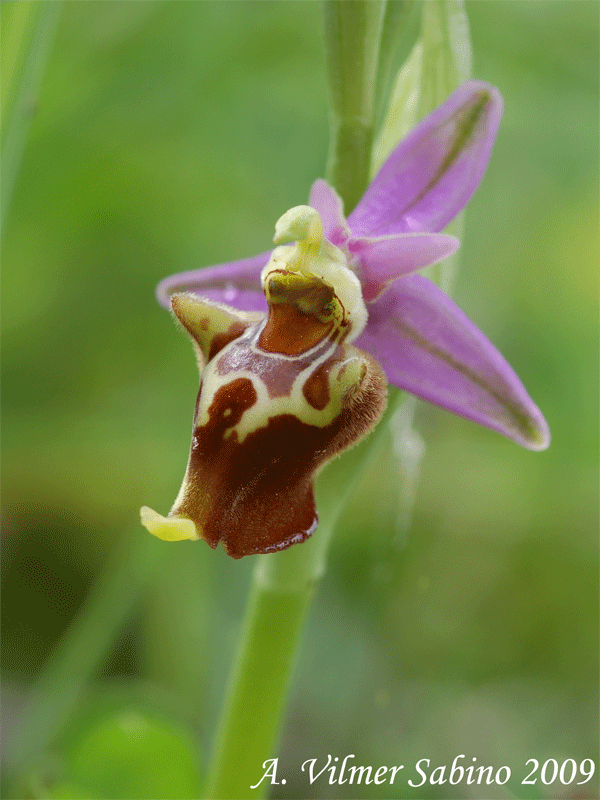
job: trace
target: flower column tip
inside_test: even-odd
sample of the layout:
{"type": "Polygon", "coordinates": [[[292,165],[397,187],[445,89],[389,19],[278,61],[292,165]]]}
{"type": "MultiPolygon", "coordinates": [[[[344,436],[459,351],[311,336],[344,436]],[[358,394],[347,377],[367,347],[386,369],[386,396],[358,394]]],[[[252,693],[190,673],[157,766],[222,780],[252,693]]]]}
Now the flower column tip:
{"type": "Polygon", "coordinates": [[[282,215],[276,223],[275,230],[274,243],[279,245],[289,243],[297,240],[305,241],[307,245],[318,244],[323,240],[323,227],[319,213],[309,205],[300,205],[290,209],[282,215]]]}

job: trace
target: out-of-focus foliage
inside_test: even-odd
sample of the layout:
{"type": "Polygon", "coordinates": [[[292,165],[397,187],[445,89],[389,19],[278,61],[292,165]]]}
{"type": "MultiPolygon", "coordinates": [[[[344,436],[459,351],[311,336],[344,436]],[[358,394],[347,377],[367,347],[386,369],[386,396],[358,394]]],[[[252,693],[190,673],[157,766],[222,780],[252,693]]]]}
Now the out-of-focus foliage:
{"type": "Polygon", "coordinates": [[[66,776],[53,787],[52,797],[62,798],[66,796],[76,798],[88,797],[109,798],[197,798],[201,791],[195,743],[191,737],[175,729],[170,723],[152,717],[133,707],[125,707],[117,712],[103,717],[80,734],[72,748],[66,750],[64,771],[66,776]]]}
{"type": "MultiPolygon", "coordinates": [[[[554,438],[549,452],[534,454],[441,410],[419,407],[417,422],[428,448],[409,532],[392,538],[395,488],[382,461],[345,517],[306,631],[280,756],[289,780],[276,791],[283,797],[322,797],[320,783],[310,786],[299,765],[306,759],[354,753],[361,764],[449,764],[459,752],[525,777],[526,758],[587,759],[597,753],[597,363],[598,7],[594,2],[468,2],[474,50],[474,76],[499,86],[507,107],[488,174],[468,209],[455,298],[511,362],[549,421],[554,438]]],[[[197,376],[191,348],[153,299],[154,284],[170,273],[249,255],[268,248],[278,215],[307,199],[311,182],[323,173],[327,144],[327,108],[319,4],[311,2],[125,2],[65,3],[39,97],[3,241],[4,512],[3,655],[7,736],[29,686],[143,504],[167,511],[185,468],[197,376]]],[[[253,560],[235,562],[201,544],[166,545],[160,569],[97,679],[141,692],[177,724],[195,730],[209,748],[253,560]]],[[[410,790],[412,798],[456,797],[447,785],[410,790]]],[[[365,787],[327,786],[327,797],[363,797],[365,787]]],[[[371,796],[397,797],[398,787],[369,786],[371,796]]],[[[59,765],[68,748],[64,731],[53,749],[59,765]]],[[[557,787],[539,786],[534,797],[556,797],[557,787]]],[[[471,787],[471,797],[485,797],[486,787],[471,787]]],[[[58,781],[80,781],[57,768],[58,781]]]]}

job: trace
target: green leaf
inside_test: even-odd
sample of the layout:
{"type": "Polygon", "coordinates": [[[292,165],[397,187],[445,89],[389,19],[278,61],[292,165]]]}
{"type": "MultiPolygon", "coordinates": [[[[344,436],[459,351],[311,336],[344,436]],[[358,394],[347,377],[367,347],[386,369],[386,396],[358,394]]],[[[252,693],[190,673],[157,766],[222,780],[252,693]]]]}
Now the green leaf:
{"type": "Polygon", "coordinates": [[[386,3],[379,52],[379,60],[376,91],[376,103],[377,123],[379,127],[385,106],[388,102],[394,80],[401,66],[408,58],[419,35],[421,13],[420,4],[413,0],[395,0],[386,3]]]}
{"type": "Polygon", "coordinates": [[[439,105],[463,83],[471,77],[472,53],[468,21],[463,0],[428,0],[423,4],[421,41],[423,46],[422,71],[418,119],[422,119],[439,105]]]}
{"type": "Polygon", "coordinates": [[[2,151],[0,162],[2,177],[2,195],[0,203],[0,228],[4,224],[35,109],[37,104],[46,63],[61,9],[61,3],[56,1],[47,3],[33,2],[8,3],[3,7],[2,22],[2,68],[3,78],[1,95],[2,125],[1,135],[2,151]]]}
{"type": "Polygon", "coordinates": [[[371,177],[374,177],[383,163],[394,148],[408,133],[417,121],[417,114],[420,98],[421,77],[422,69],[422,45],[419,40],[415,45],[408,59],[399,71],[395,80],[386,114],[378,136],[373,148],[371,162],[371,177]]]}
{"type": "Polygon", "coordinates": [[[428,0],[422,4],[421,33],[408,58],[397,74],[386,113],[373,149],[370,176],[374,176],[388,155],[418,121],[426,116],[437,107],[463,83],[469,79],[471,74],[471,46],[468,21],[463,0],[428,0]]]}
{"type": "Polygon", "coordinates": [[[53,800],[103,800],[103,795],[97,793],[91,792],[88,788],[84,788],[80,785],[70,781],[61,781],[52,787],[46,796],[53,800]]]}
{"type": "MultiPolygon", "coordinates": [[[[418,119],[422,119],[437,107],[463,83],[471,78],[472,52],[469,27],[464,0],[429,0],[423,4],[421,40],[423,44],[421,87],[418,110],[418,119]]],[[[459,254],[456,252],[441,263],[430,268],[426,274],[446,292],[451,292],[459,261],[459,254]]],[[[446,232],[460,239],[463,231],[464,219],[462,212],[446,227],[446,232]]]]}
{"type": "Polygon", "coordinates": [[[86,788],[85,798],[103,797],[115,800],[141,798],[198,798],[201,788],[197,754],[192,735],[166,720],[130,706],[103,719],[90,728],[75,745],[67,762],[65,780],[53,788],[52,798],[72,798],[74,790],[81,792],[81,786],[86,788]]]}

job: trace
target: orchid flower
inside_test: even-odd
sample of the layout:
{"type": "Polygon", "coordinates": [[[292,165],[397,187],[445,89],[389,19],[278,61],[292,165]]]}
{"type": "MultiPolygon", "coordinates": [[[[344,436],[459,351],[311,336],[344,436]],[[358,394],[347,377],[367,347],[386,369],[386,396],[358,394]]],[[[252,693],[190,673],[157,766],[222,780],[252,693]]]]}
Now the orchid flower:
{"type": "Polygon", "coordinates": [[[317,524],[312,488],[314,474],[333,457],[368,433],[383,415],[386,382],[506,435],[527,448],[540,451],[549,445],[548,425],[510,366],[479,329],[433,282],[415,272],[445,258],[459,246],[457,238],[439,232],[464,208],[485,173],[502,114],[502,99],[496,89],[482,82],[467,82],[422,122],[392,152],[346,221],[341,199],[323,179],[314,182],[308,205],[291,209],[276,223],[275,250],[255,257],[169,277],[159,284],[157,294],[193,338],[201,374],[190,457],[182,488],[167,518],[144,506],[141,521],[154,534],[167,540],[204,538],[215,548],[220,540],[233,557],[282,549],[309,537],[317,524]]]}

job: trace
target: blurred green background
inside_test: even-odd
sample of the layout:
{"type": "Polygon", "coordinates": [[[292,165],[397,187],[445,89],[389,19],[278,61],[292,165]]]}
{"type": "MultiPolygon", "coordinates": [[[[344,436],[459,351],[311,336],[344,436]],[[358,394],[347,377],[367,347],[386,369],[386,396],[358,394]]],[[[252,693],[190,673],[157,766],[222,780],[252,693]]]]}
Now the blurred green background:
{"type": "MultiPolygon", "coordinates": [[[[63,3],[3,236],[3,657],[5,726],[9,752],[26,749],[35,732],[17,728],[19,715],[39,671],[65,632],[78,630],[80,652],[101,659],[90,680],[71,663],[59,680],[61,701],[75,685],[73,712],[44,755],[25,762],[27,796],[102,797],[102,776],[86,774],[86,746],[96,753],[110,714],[182,739],[182,786],[114,789],[114,797],[195,797],[193,735],[200,735],[202,764],[210,745],[254,560],[234,561],[200,543],[171,545],[153,540],[137,523],[141,504],[168,511],[185,470],[197,377],[192,349],[153,297],[156,281],[171,273],[251,255],[269,248],[276,220],[287,208],[306,201],[312,180],[323,175],[328,136],[320,3],[126,1],[63,3]],[[92,628],[82,625],[81,607],[92,595],[97,612],[92,628]]],[[[283,733],[280,767],[288,782],[273,797],[323,797],[322,783],[309,784],[299,767],[306,759],[355,754],[360,764],[448,764],[461,752],[479,764],[509,765],[517,781],[494,789],[494,797],[597,797],[597,778],[584,786],[520,786],[527,759],[594,758],[597,753],[598,560],[597,265],[598,197],[598,6],[596,2],[490,2],[468,2],[474,50],[474,76],[498,85],[506,101],[505,115],[488,173],[468,210],[455,298],[511,362],[549,421],[554,440],[547,453],[533,453],[434,407],[418,406],[417,423],[427,447],[410,530],[394,537],[393,469],[381,462],[346,515],[308,622],[283,733]]],[[[369,786],[369,797],[489,798],[486,787],[407,786],[369,786]]],[[[366,788],[326,786],[327,797],[364,798],[366,788]]],[[[3,38],[16,4],[5,3],[3,38]]]]}

